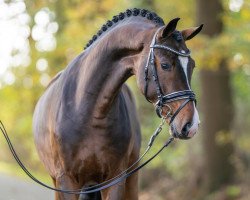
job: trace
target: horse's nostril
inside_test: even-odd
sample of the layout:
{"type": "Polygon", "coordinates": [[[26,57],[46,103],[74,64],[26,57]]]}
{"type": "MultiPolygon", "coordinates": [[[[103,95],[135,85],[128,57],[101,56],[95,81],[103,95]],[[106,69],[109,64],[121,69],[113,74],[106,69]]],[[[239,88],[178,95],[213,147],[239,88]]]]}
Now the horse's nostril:
{"type": "Polygon", "coordinates": [[[189,121],[188,123],[185,124],[183,128],[181,133],[183,134],[181,135],[187,136],[190,129],[192,125],[189,121]]]}

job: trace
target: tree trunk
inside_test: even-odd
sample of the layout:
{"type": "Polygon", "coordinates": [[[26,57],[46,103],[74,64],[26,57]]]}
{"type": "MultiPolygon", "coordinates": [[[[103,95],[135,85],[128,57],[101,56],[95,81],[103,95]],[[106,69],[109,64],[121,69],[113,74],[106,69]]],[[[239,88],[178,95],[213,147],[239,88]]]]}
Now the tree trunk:
{"type": "MultiPolygon", "coordinates": [[[[201,103],[203,118],[202,122],[203,136],[204,162],[204,170],[205,180],[204,185],[207,193],[213,191],[232,180],[234,172],[234,169],[230,161],[230,158],[233,152],[233,144],[231,139],[230,126],[232,125],[234,108],[232,100],[230,81],[230,72],[227,65],[227,59],[223,58],[213,70],[206,69],[206,65],[200,72],[201,89],[201,103]]],[[[204,29],[202,33],[212,38],[222,33],[223,25],[221,18],[223,10],[220,0],[197,0],[197,23],[204,23],[204,29]]],[[[208,60],[214,58],[208,58],[203,61],[205,65],[208,60]]]]}

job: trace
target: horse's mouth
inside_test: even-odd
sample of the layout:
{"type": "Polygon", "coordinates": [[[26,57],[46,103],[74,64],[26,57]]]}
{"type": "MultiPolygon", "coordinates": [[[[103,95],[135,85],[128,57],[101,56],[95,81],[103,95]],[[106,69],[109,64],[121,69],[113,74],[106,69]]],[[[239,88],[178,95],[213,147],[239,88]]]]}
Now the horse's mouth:
{"type": "Polygon", "coordinates": [[[190,139],[196,134],[196,130],[190,129],[187,133],[183,134],[185,133],[179,133],[178,131],[172,123],[170,126],[170,127],[169,131],[170,135],[174,137],[174,138],[183,139],[185,140],[190,139]]]}

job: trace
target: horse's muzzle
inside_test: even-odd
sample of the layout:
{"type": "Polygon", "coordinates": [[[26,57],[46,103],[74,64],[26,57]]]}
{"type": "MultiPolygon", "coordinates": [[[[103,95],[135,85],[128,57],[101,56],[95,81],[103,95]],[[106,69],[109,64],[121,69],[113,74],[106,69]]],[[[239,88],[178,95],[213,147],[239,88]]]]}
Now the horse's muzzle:
{"type": "Polygon", "coordinates": [[[173,137],[181,139],[186,139],[184,140],[190,139],[196,134],[198,130],[198,126],[197,126],[194,124],[190,123],[186,123],[183,127],[181,131],[179,133],[177,130],[175,126],[173,125],[175,124],[171,124],[170,129],[170,133],[173,137]]]}

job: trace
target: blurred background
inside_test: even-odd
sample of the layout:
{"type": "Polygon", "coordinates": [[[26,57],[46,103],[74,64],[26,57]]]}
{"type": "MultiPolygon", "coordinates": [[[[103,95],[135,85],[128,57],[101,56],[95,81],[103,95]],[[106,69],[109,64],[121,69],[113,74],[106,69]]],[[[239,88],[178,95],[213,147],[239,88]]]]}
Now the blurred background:
{"type": "MultiPolygon", "coordinates": [[[[39,178],[48,184],[52,184],[49,177],[38,158],[34,145],[32,133],[32,116],[35,104],[49,82],[54,75],[65,67],[77,55],[81,52],[88,41],[106,21],[118,13],[134,7],[144,8],[154,11],[163,18],[166,24],[171,18],[181,17],[178,27],[179,30],[205,23],[202,34],[187,43],[192,52],[192,56],[196,62],[196,66],[192,81],[192,87],[198,97],[198,107],[201,118],[201,125],[200,132],[190,141],[176,141],[150,164],[140,172],[140,200],[147,200],[151,199],[158,200],[204,200],[250,200],[250,46],[250,0],[112,0],[7,0],[0,0],[0,119],[5,125],[18,154],[27,167],[39,178]]],[[[15,162],[5,142],[4,137],[0,136],[0,200],[21,199],[53,199],[53,193],[42,189],[29,180],[15,162]]],[[[142,151],[145,149],[148,139],[160,121],[156,116],[152,105],[148,103],[138,90],[134,78],[130,78],[128,82],[136,97],[138,111],[141,123],[143,136],[142,151]]],[[[169,136],[166,128],[152,149],[154,153],[169,136]]]]}

